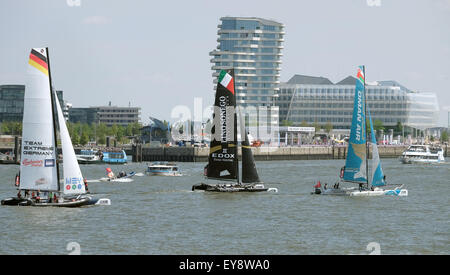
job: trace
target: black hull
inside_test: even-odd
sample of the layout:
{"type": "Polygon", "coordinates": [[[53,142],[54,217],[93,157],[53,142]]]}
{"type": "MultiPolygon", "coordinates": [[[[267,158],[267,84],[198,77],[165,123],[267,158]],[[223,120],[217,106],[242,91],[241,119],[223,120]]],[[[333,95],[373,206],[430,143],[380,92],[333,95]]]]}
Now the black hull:
{"type": "Polygon", "coordinates": [[[12,197],[1,201],[1,205],[10,206],[28,206],[32,204],[32,201],[27,199],[23,199],[15,197],[12,197]]]}
{"type": "Polygon", "coordinates": [[[202,184],[197,184],[192,186],[192,191],[196,191],[215,192],[229,193],[240,192],[267,192],[268,188],[255,187],[254,185],[245,186],[236,184],[234,185],[227,184],[219,185],[221,184],[215,185],[213,185],[201,183],[202,184]]]}
{"type": "Polygon", "coordinates": [[[67,200],[63,202],[50,203],[46,202],[33,202],[33,201],[29,199],[9,198],[1,201],[1,205],[14,206],[24,206],[45,207],[79,207],[91,204],[91,202],[90,204],[91,199],[87,197],[84,198],[71,200],[67,200]]]}

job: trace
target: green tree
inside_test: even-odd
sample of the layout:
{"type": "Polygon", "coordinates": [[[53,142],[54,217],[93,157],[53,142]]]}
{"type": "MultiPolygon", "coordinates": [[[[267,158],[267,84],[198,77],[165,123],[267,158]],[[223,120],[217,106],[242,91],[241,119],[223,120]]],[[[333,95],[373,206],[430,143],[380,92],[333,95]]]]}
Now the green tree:
{"type": "Polygon", "coordinates": [[[374,130],[378,131],[383,130],[384,132],[385,128],[382,121],[377,119],[376,121],[375,119],[373,126],[374,130]]]}
{"type": "Polygon", "coordinates": [[[403,126],[401,122],[399,121],[398,121],[394,129],[394,134],[397,135],[401,135],[403,131],[403,126]]]}
{"type": "Polygon", "coordinates": [[[304,120],[302,120],[300,124],[301,127],[308,127],[309,126],[307,122],[304,120]]]}
{"type": "Polygon", "coordinates": [[[106,144],[106,138],[108,130],[108,128],[105,123],[101,123],[97,125],[97,143],[102,144],[106,144]]]}
{"type": "Polygon", "coordinates": [[[11,133],[10,125],[11,124],[7,122],[3,122],[2,124],[1,122],[0,133],[3,134],[7,135],[11,133]]]}
{"type": "Polygon", "coordinates": [[[281,126],[292,126],[293,124],[293,122],[289,120],[284,120],[281,122],[281,126]]]}
{"type": "Polygon", "coordinates": [[[135,136],[140,134],[140,130],[142,127],[143,126],[139,123],[137,122],[133,122],[135,123],[132,123],[132,135],[134,135],[135,136]]]}
{"type": "Polygon", "coordinates": [[[321,127],[317,121],[315,121],[312,126],[313,127],[315,128],[315,132],[316,132],[320,131],[321,127]]]}
{"type": "Polygon", "coordinates": [[[327,133],[328,134],[332,131],[333,127],[332,123],[328,121],[325,126],[325,130],[327,133]]]}
{"type": "Polygon", "coordinates": [[[84,145],[86,145],[89,141],[89,137],[87,133],[88,132],[83,132],[79,140],[79,144],[84,145]]]}
{"type": "Polygon", "coordinates": [[[125,130],[123,126],[122,125],[118,125],[117,127],[117,131],[116,136],[115,136],[118,142],[123,143],[125,134],[125,130]]]}
{"type": "Polygon", "coordinates": [[[74,132],[72,136],[71,137],[71,138],[73,145],[77,145],[80,144],[80,137],[78,133],[76,132],[74,132]]]}
{"type": "Polygon", "coordinates": [[[447,131],[443,131],[445,132],[442,132],[440,141],[442,142],[442,143],[450,141],[449,140],[449,136],[447,131]]]}

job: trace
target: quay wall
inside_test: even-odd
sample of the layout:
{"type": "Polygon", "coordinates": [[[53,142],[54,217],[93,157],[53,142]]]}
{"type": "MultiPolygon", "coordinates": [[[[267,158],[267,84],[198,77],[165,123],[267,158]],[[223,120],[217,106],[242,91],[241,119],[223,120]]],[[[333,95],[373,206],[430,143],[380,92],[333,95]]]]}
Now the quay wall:
{"type": "MultiPolygon", "coordinates": [[[[336,159],[345,159],[347,155],[347,146],[301,146],[299,147],[253,147],[252,150],[255,160],[260,161],[291,160],[313,160],[336,159]]],[[[140,149],[142,153],[141,161],[167,161],[190,162],[206,162],[208,158],[209,148],[189,147],[162,147],[160,148],[144,148],[140,149]]],[[[408,146],[379,146],[378,149],[381,158],[398,158],[408,146]]],[[[135,155],[136,147],[134,147],[126,154],[135,155]]],[[[446,152],[446,156],[450,156],[450,148],[445,147],[446,152]]],[[[238,155],[241,156],[241,151],[239,148],[238,155]]],[[[371,151],[368,153],[371,155],[371,151]]]]}
{"type": "MultiPolygon", "coordinates": [[[[347,155],[347,146],[298,146],[296,147],[253,147],[252,150],[255,160],[260,161],[291,160],[312,160],[335,159],[345,159],[347,155]]],[[[140,145],[129,145],[123,147],[128,156],[132,156],[133,162],[167,161],[186,162],[205,162],[208,160],[209,148],[189,147],[159,147],[153,148],[140,145]]],[[[20,154],[20,144],[16,138],[15,144],[9,144],[5,146],[0,145],[0,153],[11,152],[17,153],[7,159],[0,159],[0,164],[18,164],[20,160],[20,156],[14,157],[20,154]]],[[[378,146],[379,152],[381,158],[398,158],[408,146],[378,146]]],[[[444,154],[448,162],[450,155],[450,146],[444,146],[444,154]]],[[[238,154],[240,157],[241,151],[239,148],[238,154]]],[[[75,148],[76,151],[81,148],[75,148]]]]}

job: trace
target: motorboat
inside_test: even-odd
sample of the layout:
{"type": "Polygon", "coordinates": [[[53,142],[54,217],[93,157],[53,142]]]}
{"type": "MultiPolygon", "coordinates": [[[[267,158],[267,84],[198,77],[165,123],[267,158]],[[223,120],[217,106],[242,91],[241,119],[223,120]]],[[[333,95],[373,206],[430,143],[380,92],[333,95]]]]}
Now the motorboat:
{"type": "Polygon", "coordinates": [[[440,147],[428,145],[411,145],[404,151],[399,159],[403,164],[422,163],[438,163],[445,162],[444,153],[443,149],[440,147]]]}
{"type": "Polygon", "coordinates": [[[155,162],[147,166],[146,174],[149,175],[170,176],[181,176],[178,165],[176,163],[168,162],[155,162]]]}
{"type": "Polygon", "coordinates": [[[91,150],[81,150],[79,154],[76,154],[76,157],[79,164],[94,164],[101,163],[102,161],[102,155],[95,151],[90,149],[91,150]]]}

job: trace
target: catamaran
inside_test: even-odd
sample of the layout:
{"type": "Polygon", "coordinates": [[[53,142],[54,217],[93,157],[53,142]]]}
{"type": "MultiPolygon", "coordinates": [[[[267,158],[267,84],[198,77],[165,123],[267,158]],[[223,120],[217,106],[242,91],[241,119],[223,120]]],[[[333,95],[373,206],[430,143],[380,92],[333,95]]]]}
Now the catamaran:
{"type": "Polygon", "coordinates": [[[315,185],[315,190],[314,194],[333,195],[366,196],[379,196],[383,195],[404,196],[408,196],[408,190],[402,188],[403,184],[392,189],[386,189],[387,183],[381,166],[375,134],[371,117],[366,101],[365,88],[365,70],[364,66],[359,66],[357,74],[357,78],[355,86],[355,93],[353,115],[347,156],[345,165],[341,170],[340,181],[336,183],[330,188],[326,188],[326,185],[322,187],[320,183],[315,185]],[[372,146],[372,163],[371,168],[372,176],[369,175],[369,164],[368,160],[369,152],[369,144],[372,146]],[[360,187],[339,187],[344,182],[358,184],[360,187]],[[370,126],[371,137],[369,142],[367,138],[367,120],[370,126]]]}
{"type": "Polygon", "coordinates": [[[56,94],[52,88],[52,84],[48,48],[33,48],[30,55],[28,70],[29,80],[25,94],[22,137],[19,189],[18,196],[0,201],[2,205],[39,206],[76,207],[92,204],[110,205],[110,199],[97,199],[87,195],[82,174],[78,164],[59,101],[56,94]],[[63,181],[59,180],[60,176],[59,161],[57,161],[57,127],[59,127],[63,158],[63,181]],[[25,191],[25,195],[21,196],[21,191],[25,191]]]}
{"type": "Polygon", "coordinates": [[[242,180],[240,180],[239,173],[237,125],[236,99],[234,85],[234,69],[222,70],[219,75],[215,99],[212,133],[208,164],[204,169],[204,174],[208,179],[224,181],[226,182],[216,185],[203,183],[197,184],[192,187],[192,191],[201,190],[211,192],[278,192],[277,188],[266,188],[259,178],[243,120],[240,114],[241,135],[243,139],[241,143],[242,155],[242,180]]]}

